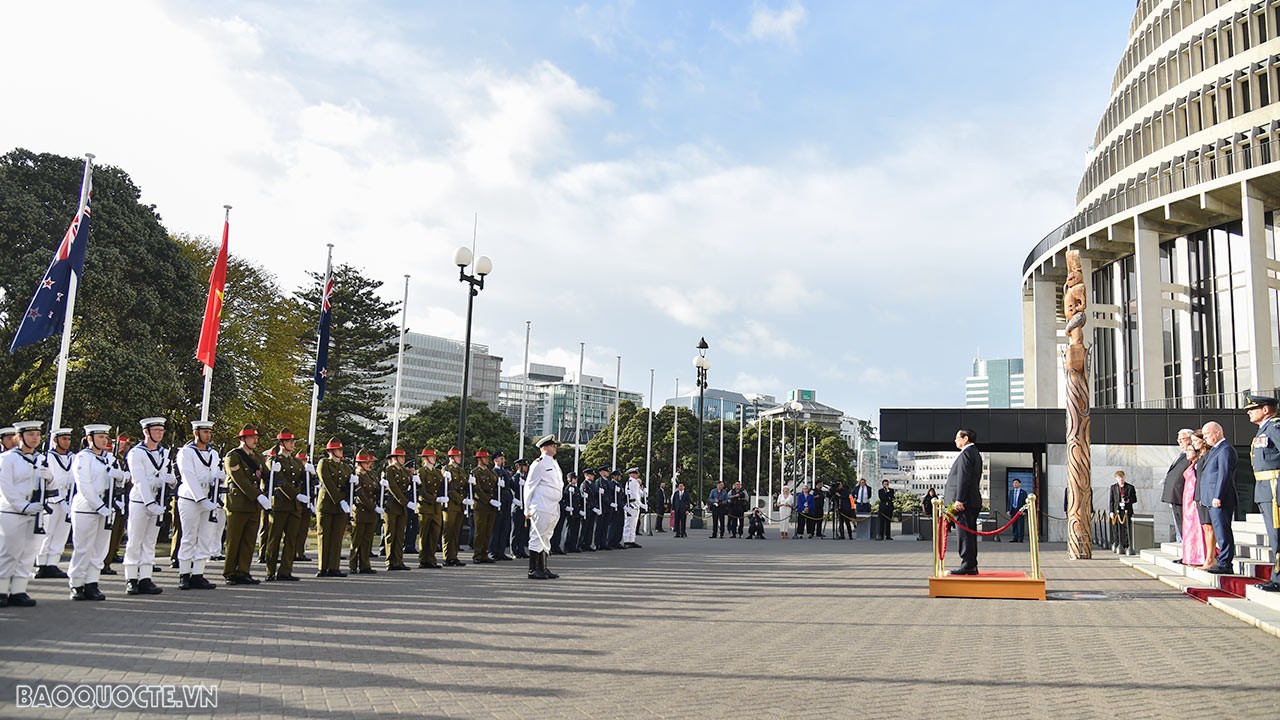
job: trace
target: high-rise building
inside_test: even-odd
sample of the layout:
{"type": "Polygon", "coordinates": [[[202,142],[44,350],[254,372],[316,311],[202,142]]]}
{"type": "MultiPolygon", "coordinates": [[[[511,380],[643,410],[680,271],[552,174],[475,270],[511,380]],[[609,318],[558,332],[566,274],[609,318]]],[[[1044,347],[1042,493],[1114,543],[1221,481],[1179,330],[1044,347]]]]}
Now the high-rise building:
{"type": "MultiPolygon", "coordinates": [[[[758,414],[763,415],[765,411],[776,406],[777,402],[774,396],[745,394],[723,389],[707,388],[703,393],[703,420],[719,420],[722,406],[724,410],[724,420],[735,421],[744,419],[748,423],[754,422],[758,414]]],[[[676,397],[668,397],[663,405],[686,408],[696,416],[699,399],[697,387],[676,397]]]]}
{"type": "Polygon", "coordinates": [[[788,391],[788,401],[766,410],[760,410],[761,419],[796,419],[804,423],[811,423],[841,433],[844,412],[816,401],[816,391],[801,389],[788,391]]]}
{"type": "Polygon", "coordinates": [[[628,400],[641,407],[644,402],[644,394],[625,390],[618,392],[602,378],[583,374],[581,384],[562,367],[530,363],[528,378],[521,374],[502,378],[497,407],[519,430],[523,404],[525,420],[524,435],[530,439],[553,433],[568,447],[589,442],[597,433],[611,427],[608,423],[616,408],[616,400],[628,400]],[[577,438],[575,431],[578,421],[578,404],[579,392],[582,400],[581,436],[577,438]]]}
{"type": "MultiPolygon", "coordinates": [[[[407,417],[443,398],[461,395],[464,342],[412,332],[406,335],[401,398],[401,418],[407,417]]],[[[472,343],[468,396],[473,400],[488,403],[491,408],[497,409],[502,358],[490,355],[488,346],[472,343]]],[[[396,375],[394,371],[382,379],[385,405],[381,409],[390,417],[393,411],[396,375]]]]}
{"type": "Polygon", "coordinates": [[[1024,406],[1024,379],[1022,359],[996,359],[984,360],[976,357],[973,362],[973,375],[966,378],[965,384],[966,394],[966,407],[985,408],[1020,408],[1024,406]]]}

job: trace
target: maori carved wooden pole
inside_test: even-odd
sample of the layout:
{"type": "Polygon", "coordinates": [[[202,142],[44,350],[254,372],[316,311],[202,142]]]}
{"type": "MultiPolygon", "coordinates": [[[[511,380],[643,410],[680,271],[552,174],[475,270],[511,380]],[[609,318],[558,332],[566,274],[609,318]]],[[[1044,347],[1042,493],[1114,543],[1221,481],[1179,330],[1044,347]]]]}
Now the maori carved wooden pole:
{"type": "Polygon", "coordinates": [[[1067,320],[1066,333],[1068,342],[1065,352],[1065,362],[1067,401],[1066,439],[1068,456],[1068,529],[1067,538],[1069,557],[1073,559],[1091,559],[1091,510],[1092,506],[1089,396],[1087,366],[1087,352],[1083,341],[1086,318],[1087,301],[1078,249],[1067,252],[1068,275],[1064,288],[1064,313],[1067,320]]]}

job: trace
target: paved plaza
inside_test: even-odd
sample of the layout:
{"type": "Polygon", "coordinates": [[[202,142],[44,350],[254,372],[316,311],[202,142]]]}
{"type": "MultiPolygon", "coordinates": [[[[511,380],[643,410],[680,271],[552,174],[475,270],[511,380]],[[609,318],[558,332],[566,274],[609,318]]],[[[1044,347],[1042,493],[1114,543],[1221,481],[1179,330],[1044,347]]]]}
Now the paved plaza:
{"type": "MultiPolygon", "coordinates": [[[[304,578],[303,582],[180,593],[173,570],[160,573],[161,597],[126,598],[119,582],[104,583],[107,603],[72,603],[62,581],[33,581],[38,608],[0,610],[0,717],[88,717],[89,711],[24,709],[14,706],[18,684],[217,684],[217,716],[309,718],[326,716],[543,718],[748,717],[809,718],[1122,717],[1275,717],[1280,641],[1120,565],[1108,552],[1092,562],[1068,562],[1060,545],[1043,547],[1051,601],[933,600],[927,597],[930,543],[913,541],[869,542],[750,540],[712,540],[695,530],[696,538],[642,537],[643,549],[552,558],[561,580],[538,582],[524,580],[525,562],[329,579],[304,578]]],[[[1026,545],[982,543],[984,569],[1024,568],[1026,545]]]]}

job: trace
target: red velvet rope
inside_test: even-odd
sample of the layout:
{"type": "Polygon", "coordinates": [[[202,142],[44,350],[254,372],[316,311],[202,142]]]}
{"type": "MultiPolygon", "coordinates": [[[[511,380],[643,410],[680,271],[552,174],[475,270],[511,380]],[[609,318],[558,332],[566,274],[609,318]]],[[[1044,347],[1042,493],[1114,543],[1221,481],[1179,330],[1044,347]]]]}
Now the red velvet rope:
{"type": "Polygon", "coordinates": [[[1025,514],[1025,509],[1021,509],[1011,517],[1005,525],[993,531],[980,531],[969,528],[959,523],[952,517],[944,513],[939,518],[937,530],[940,534],[941,539],[940,550],[940,558],[945,559],[947,544],[948,529],[945,524],[949,523],[971,534],[979,536],[992,536],[1000,534],[1011,527],[1017,519],[1025,514]]]}

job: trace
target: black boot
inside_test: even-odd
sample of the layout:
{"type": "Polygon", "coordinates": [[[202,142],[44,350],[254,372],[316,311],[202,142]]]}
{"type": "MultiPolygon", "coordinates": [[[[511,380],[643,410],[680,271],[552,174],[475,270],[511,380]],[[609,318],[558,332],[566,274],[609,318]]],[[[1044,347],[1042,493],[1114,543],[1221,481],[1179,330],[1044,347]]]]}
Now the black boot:
{"type": "Polygon", "coordinates": [[[217,586],[209,581],[201,574],[193,574],[190,580],[190,584],[193,589],[205,590],[210,589],[216,589],[217,586]]]}
{"type": "Polygon", "coordinates": [[[559,575],[551,571],[548,566],[549,554],[545,551],[541,553],[541,568],[544,575],[549,579],[557,579],[559,575]]]}
{"type": "Polygon", "coordinates": [[[131,579],[127,581],[126,595],[132,595],[130,596],[139,594],[139,581],[136,579],[131,579]]]}
{"type": "Polygon", "coordinates": [[[151,578],[145,578],[138,581],[138,590],[139,594],[156,595],[163,593],[163,589],[155,585],[151,578]]]}
{"type": "Polygon", "coordinates": [[[529,559],[528,575],[529,579],[540,579],[535,577],[535,573],[537,572],[537,562],[534,556],[530,556],[529,559]]]}
{"type": "Polygon", "coordinates": [[[101,601],[106,599],[106,596],[100,592],[97,582],[85,584],[84,592],[88,600],[101,601]]]}
{"type": "Polygon", "coordinates": [[[194,589],[191,583],[191,574],[185,573],[180,575],[179,590],[187,590],[194,589]]]}
{"type": "Polygon", "coordinates": [[[540,552],[530,552],[530,565],[531,569],[529,575],[530,579],[540,580],[549,579],[543,567],[543,559],[544,553],[540,552]]]}
{"type": "Polygon", "coordinates": [[[82,585],[72,588],[71,592],[70,599],[76,601],[90,600],[85,591],[86,587],[82,585]]]}
{"type": "Polygon", "coordinates": [[[34,607],[38,602],[30,597],[26,592],[20,593],[9,594],[6,599],[7,605],[17,607],[34,607]]]}

